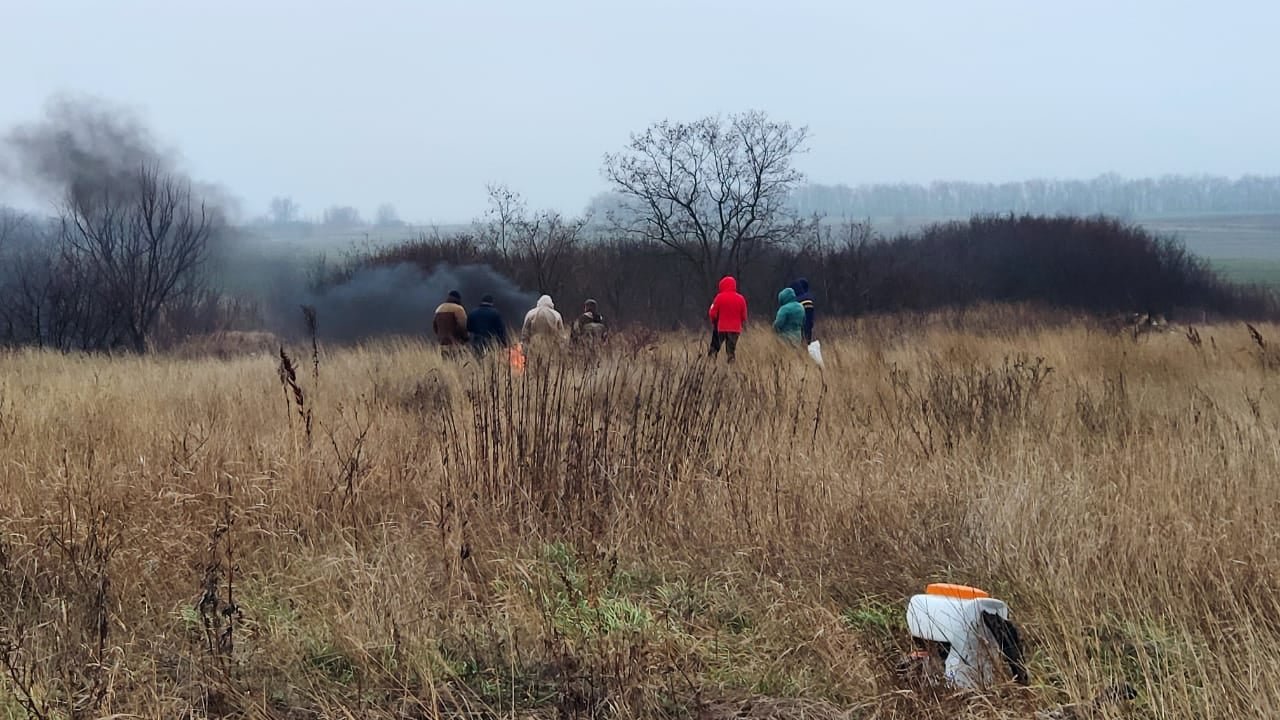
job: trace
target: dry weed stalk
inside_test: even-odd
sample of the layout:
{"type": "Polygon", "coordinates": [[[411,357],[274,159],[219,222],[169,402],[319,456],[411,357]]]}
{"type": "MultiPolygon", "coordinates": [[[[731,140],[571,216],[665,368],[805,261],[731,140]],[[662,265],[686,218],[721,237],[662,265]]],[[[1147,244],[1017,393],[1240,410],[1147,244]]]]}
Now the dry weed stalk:
{"type": "Polygon", "coordinates": [[[9,628],[12,637],[0,637],[0,664],[4,668],[10,691],[16,695],[18,702],[29,718],[36,720],[45,720],[50,717],[50,709],[36,697],[37,688],[39,683],[37,665],[23,646],[24,628],[9,628]]]}
{"type": "Polygon", "coordinates": [[[1188,325],[1185,331],[1185,336],[1191,345],[1198,350],[1202,349],[1203,345],[1202,339],[1199,332],[1194,326],[1188,325]]]}
{"type": "Polygon", "coordinates": [[[1273,370],[1280,369],[1280,354],[1273,347],[1269,346],[1262,334],[1254,325],[1246,323],[1246,327],[1254,344],[1256,349],[1256,353],[1259,363],[1264,369],[1269,371],[1273,370]]]}
{"type": "Polygon", "coordinates": [[[313,376],[313,382],[318,389],[319,386],[320,359],[318,347],[318,320],[316,308],[312,306],[305,305],[301,307],[304,318],[304,322],[311,347],[313,376]]]}
{"type": "Polygon", "coordinates": [[[235,632],[237,621],[242,618],[242,612],[235,599],[236,559],[233,533],[235,518],[232,508],[232,477],[224,474],[221,480],[218,521],[210,537],[207,560],[202,583],[202,594],[196,606],[203,625],[206,649],[210,657],[215,659],[224,673],[230,670],[235,648],[235,632]]]}
{"type": "Polygon", "coordinates": [[[305,393],[297,381],[295,365],[281,345],[279,352],[280,361],[278,370],[278,374],[285,393],[287,409],[292,399],[292,406],[296,411],[303,425],[308,444],[311,439],[313,417],[311,409],[307,406],[305,393]]]}
{"type": "Polygon", "coordinates": [[[0,438],[10,442],[17,431],[16,420],[18,416],[16,411],[12,406],[12,402],[5,394],[0,387],[0,438]]]}

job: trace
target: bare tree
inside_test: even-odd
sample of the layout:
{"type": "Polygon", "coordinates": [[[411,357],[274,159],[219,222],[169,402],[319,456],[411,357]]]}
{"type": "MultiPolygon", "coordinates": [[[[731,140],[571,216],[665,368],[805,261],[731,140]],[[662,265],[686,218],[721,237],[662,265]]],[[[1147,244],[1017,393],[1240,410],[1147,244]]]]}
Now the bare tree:
{"type": "Polygon", "coordinates": [[[30,219],[23,213],[5,206],[0,206],[0,252],[4,251],[13,237],[24,231],[30,224],[30,219]]]}
{"type": "Polygon", "coordinates": [[[193,195],[189,183],[145,166],[131,175],[125,188],[107,186],[69,196],[63,208],[60,230],[64,266],[84,275],[76,283],[94,289],[94,303],[115,322],[84,328],[86,336],[96,336],[99,343],[110,344],[113,329],[134,351],[145,352],[149,336],[167,304],[183,296],[200,291],[204,280],[202,268],[208,257],[210,242],[220,228],[220,218],[193,195]]]}
{"type": "Polygon", "coordinates": [[[74,253],[60,240],[60,230],[55,229],[52,237],[37,237],[5,255],[0,287],[0,319],[7,344],[45,347],[63,351],[105,349],[123,344],[124,330],[119,315],[119,303],[113,302],[103,294],[102,272],[88,259],[74,253]]]}
{"type": "Polygon", "coordinates": [[[687,261],[708,283],[724,272],[738,272],[763,248],[792,239],[804,228],[788,207],[789,194],[804,178],[791,162],[805,147],[808,129],[770,120],[763,112],[752,111],[727,118],[709,117],[690,123],[659,122],[633,138],[625,151],[605,156],[605,174],[626,206],[614,216],[619,227],[639,237],[661,244],[687,261]]]}
{"type": "Polygon", "coordinates": [[[364,224],[359,212],[356,208],[349,206],[333,206],[325,210],[323,217],[323,223],[329,226],[345,228],[359,227],[364,224]]]}
{"type": "Polygon", "coordinates": [[[538,289],[546,293],[560,288],[565,261],[578,243],[588,222],[588,218],[566,218],[554,210],[537,212],[531,218],[519,220],[516,227],[514,246],[521,259],[533,270],[538,289]]]}
{"type": "Polygon", "coordinates": [[[24,252],[12,252],[3,257],[4,271],[0,279],[0,326],[3,330],[3,342],[8,345],[29,344],[39,346],[43,344],[44,336],[41,330],[42,313],[47,305],[44,301],[47,294],[36,289],[44,284],[47,273],[40,272],[40,267],[33,267],[29,260],[33,254],[24,252]]]}
{"type": "Polygon", "coordinates": [[[270,201],[269,212],[270,221],[276,225],[287,225],[293,223],[298,219],[300,211],[300,207],[291,197],[283,196],[277,196],[270,201]]]}
{"type": "Polygon", "coordinates": [[[27,344],[41,346],[46,345],[47,329],[58,322],[54,315],[52,288],[55,282],[63,280],[67,275],[55,270],[56,252],[34,219],[20,211],[0,206],[0,340],[9,345],[27,344]]]}
{"type": "Polygon", "coordinates": [[[532,279],[540,290],[551,293],[561,287],[566,261],[580,240],[589,222],[589,217],[569,218],[552,209],[530,213],[521,194],[502,184],[491,184],[486,187],[489,197],[489,206],[482,221],[476,223],[478,236],[483,246],[501,256],[504,261],[512,261],[532,271],[532,279]]]}
{"type": "Polygon", "coordinates": [[[388,203],[384,203],[377,208],[375,215],[375,222],[377,226],[386,228],[393,227],[400,227],[404,225],[394,205],[388,203]]]}
{"type": "Polygon", "coordinates": [[[517,227],[527,222],[527,213],[525,204],[521,195],[504,184],[490,184],[485,187],[489,198],[489,206],[485,213],[483,225],[479,227],[479,233],[486,245],[500,253],[504,258],[509,257],[517,227]]]}

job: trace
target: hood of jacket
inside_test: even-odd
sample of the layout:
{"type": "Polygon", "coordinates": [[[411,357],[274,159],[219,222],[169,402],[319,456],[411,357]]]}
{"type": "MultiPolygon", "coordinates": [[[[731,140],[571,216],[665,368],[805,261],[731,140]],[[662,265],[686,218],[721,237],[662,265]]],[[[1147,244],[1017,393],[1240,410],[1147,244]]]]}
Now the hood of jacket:
{"type": "Polygon", "coordinates": [[[796,291],[789,287],[783,289],[778,296],[779,305],[785,305],[797,301],[796,291]]]}
{"type": "Polygon", "coordinates": [[[731,276],[724,276],[719,282],[719,291],[728,293],[737,291],[737,286],[736,279],[731,276]]]}
{"type": "Polygon", "coordinates": [[[795,291],[798,296],[802,296],[809,292],[810,288],[809,281],[805,278],[798,278],[791,286],[795,291]]]}
{"type": "Polygon", "coordinates": [[[542,295],[537,301],[536,306],[539,308],[554,309],[554,304],[550,295],[542,295]]]}

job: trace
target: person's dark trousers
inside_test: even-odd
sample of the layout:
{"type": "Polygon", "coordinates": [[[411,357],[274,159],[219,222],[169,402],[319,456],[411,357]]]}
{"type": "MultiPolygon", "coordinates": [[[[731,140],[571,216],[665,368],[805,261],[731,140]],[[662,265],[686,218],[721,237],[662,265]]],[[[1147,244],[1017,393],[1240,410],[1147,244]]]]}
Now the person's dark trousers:
{"type": "Polygon", "coordinates": [[[739,333],[719,332],[713,330],[709,354],[710,358],[717,356],[722,345],[725,346],[728,362],[734,362],[736,359],[736,347],[739,336],[739,333]]]}

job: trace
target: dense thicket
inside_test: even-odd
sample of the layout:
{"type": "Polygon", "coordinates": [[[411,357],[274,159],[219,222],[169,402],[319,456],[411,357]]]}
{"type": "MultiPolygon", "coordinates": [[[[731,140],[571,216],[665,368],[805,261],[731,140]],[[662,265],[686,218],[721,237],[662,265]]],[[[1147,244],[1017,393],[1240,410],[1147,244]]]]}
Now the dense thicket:
{"type": "MultiPolygon", "coordinates": [[[[977,216],[968,221],[933,225],[918,232],[890,238],[876,237],[868,226],[815,224],[806,235],[791,243],[771,246],[737,269],[741,286],[758,318],[772,313],[779,288],[800,276],[810,279],[823,313],[841,315],[931,309],[985,302],[1031,302],[1094,314],[1139,312],[1200,317],[1202,312],[1217,316],[1256,318],[1276,315],[1277,305],[1271,292],[1230,284],[1175,240],[1157,237],[1139,227],[1106,218],[1011,216],[977,216]]],[[[487,264],[525,288],[553,294],[562,308],[574,308],[587,296],[598,300],[614,320],[663,328],[700,323],[714,290],[698,280],[696,271],[665,249],[629,239],[587,238],[561,249],[551,270],[518,252],[496,252],[481,235],[423,237],[358,257],[325,280],[338,285],[361,268],[411,264],[426,271],[439,265],[487,264]]]]}
{"type": "MultiPolygon", "coordinates": [[[[526,239],[500,246],[483,227],[474,232],[425,236],[357,255],[312,277],[311,286],[274,283],[275,293],[262,297],[258,321],[250,320],[248,299],[217,293],[198,264],[160,274],[180,284],[161,287],[141,282],[154,269],[166,270],[173,234],[156,235],[157,242],[139,244],[127,266],[110,263],[91,246],[66,223],[19,222],[9,215],[0,249],[0,345],[35,345],[65,350],[145,350],[153,338],[160,344],[222,328],[263,326],[287,332],[299,317],[297,306],[327,297],[341,309],[353,296],[406,319],[393,327],[353,319],[358,331],[344,334],[346,342],[385,332],[426,333],[433,291],[400,298],[415,277],[439,279],[439,267],[487,266],[498,273],[472,273],[467,300],[473,304],[484,292],[526,298],[520,290],[551,294],[570,317],[587,297],[597,299],[610,322],[664,329],[701,324],[714,290],[695,267],[662,245],[626,236],[586,233],[570,221],[530,223],[526,239]],[[388,277],[365,271],[396,268],[402,289],[370,290],[388,277]]],[[[1026,303],[1097,315],[1138,312],[1198,321],[1207,316],[1250,319],[1280,317],[1280,309],[1272,292],[1230,284],[1177,242],[1110,218],[980,216],[886,239],[864,224],[814,224],[789,242],[768,245],[733,269],[758,321],[772,316],[779,288],[802,276],[809,279],[823,315],[850,316],[968,306],[979,303],[1026,303]]],[[[518,308],[506,303],[510,323],[518,322],[518,308]]],[[[325,311],[322,326],[333,326],[337,315],[325,311]]]]}

